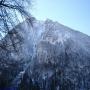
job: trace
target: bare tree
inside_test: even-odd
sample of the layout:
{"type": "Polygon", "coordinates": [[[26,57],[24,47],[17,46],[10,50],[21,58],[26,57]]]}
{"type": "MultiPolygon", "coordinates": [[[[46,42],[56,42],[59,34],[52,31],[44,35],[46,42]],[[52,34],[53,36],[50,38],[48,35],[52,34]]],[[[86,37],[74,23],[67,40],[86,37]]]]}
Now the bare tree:
{"type": "MultiPolygon", "coordinates": [[[[8,36],[9,35],[12,42],[13,47],[15,48],[15,46],[12,39],[10,34],[12,33],[9,33],[12,27],[13,28],[18,22],[19,24],[19,19],[20,21],[19,17],[21,17],[25,19],[26,18],[30,18],[31,15],[30,14],[28,10],[29,7],[30,9],[31,4],[31,0],[0,0],[0,32],[4,34],[7,34],[8,32],[8,36]]],[[[0,47],[2,46],[1,44],[0,47]]]]}
{"type": "MultiPolygon", "coordinates": [[[[20,61],[18,60],[15,61],[14,58],[12,61],[11,55],[12,51],[14,54],[20,55],[17,53],[20,51],[16,50],[20,48],[18,47],[17,49],[17,44],[19,47],[18,43],[19,45],[22,41],[22,39],[19,35],[18,31],[14,29],[17,29],[13,27],[17,26],[15,25],[17,24],[21,21],[18,20],[20,20],[19,18],[23,19],[24,17],[24,19],[29,18],[30,23],[31,25],[31,15],[28,10],[31,6],[31,0],[0,0],[0,33],[7,34],[2,40],[0,40],[0,74],[1,72],[0,77],[0,87],[4,87],[9,85],[10,83],[11,85],[11,80],[12,80],[16,77],[13,75],[17,75],[18,77],[18,74],[23,68],[24,63],[22,58],[20,58],[20,61]],[[18,42],[15,42],[15,39],[20,39],[16,41],[18,42]],[[15,33],[15,37],[14,35],[15,33]],[[6,67],[7,66],[9,67],[6,67]]],[[[2,35],[0,35],[0,39],[2,37],[2,35]]]]}
{"type": "Polygon", "coordinates": [[[19,17],[20,15],[24,17],[25,18],[26,18],[30,17],[30,13],[26,11],[28,10],[26,9],[30,8],[26,6],[30,6],[31,2],[30,4],[31,0],[0,0],[0,31],[1,31],[5,32],[3,33],[8,32],[8,31],[12,25],[12,27],[17,23],[18,19],[18,15],[19,17]]]}

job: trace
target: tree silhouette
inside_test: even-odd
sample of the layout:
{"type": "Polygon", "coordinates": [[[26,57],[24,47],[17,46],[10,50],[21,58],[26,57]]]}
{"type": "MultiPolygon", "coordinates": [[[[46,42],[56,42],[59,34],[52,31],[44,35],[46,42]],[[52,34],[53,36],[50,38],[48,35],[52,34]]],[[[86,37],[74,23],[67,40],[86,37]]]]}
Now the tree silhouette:
{"type": "Polygon", "coordinates": [[[11,25],[13,27],[16,22],[18,21],[19,15],[20,15],[25,18],[26,18],[30,17],[30,13],[26,10],[30,7],[31,2],[30,4],[31,0],[0,0],[0,31],[5,32],[3,33],[7,33],[10,29],[11,25]]]}
{"type": "MultiPolygon", "coordinates": [[[[28,9],[30,9],[31,4],[31,0],[0,0],[0,33],[3,33],[1,34],[0,34],[0,38],[2,38],[2,34],[4,35],[8,33],[8,35],[9,35],[12,42],[12,45],[15,49],[15,46],[11,37],[11,32],[10,34],[11,29],[15,27],[16,24],[20,22],[20,19],[30,18],[31,14],[29,13],[28,9]]],[[[0,45],[0,47],[3,49],[5,49],[1,47],[6,45],[0,45]]],[[[31,24],[31,21],[30,22],[31,24]]]]}

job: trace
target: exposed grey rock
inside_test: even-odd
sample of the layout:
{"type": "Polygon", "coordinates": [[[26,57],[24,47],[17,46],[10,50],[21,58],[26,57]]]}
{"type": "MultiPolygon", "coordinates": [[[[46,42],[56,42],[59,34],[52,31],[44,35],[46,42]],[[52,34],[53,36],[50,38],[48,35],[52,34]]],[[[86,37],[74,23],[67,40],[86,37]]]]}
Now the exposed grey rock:
{"type": "Polygon", "coordinates": [[[1,41],[0,43],[3,47],[3,43],[4,44],[6,48],[4,49],[0,48],[0,78],[6,78],[1,80],[0,83],[0,88],[1,86],[3,81],[5,87],[9,86],[14,87],[14,86],[20,89],[21,90],[89,90],[90,88],[90,36],[88,36],[80,32],[71,29],[65,26],[51,20],[41,21],[39,21],[34,18],[32,18],[32,26],[28,19],[22,23],[18,25],[12,30],[9,32],[12,34],[6,35],[1,41]],[[9,36],[11,36],[13,43],[16,43],[14,47],[13,48],[12,42],[9,36]],[[4,82],[8,82],[7,84],[4,82]]]}

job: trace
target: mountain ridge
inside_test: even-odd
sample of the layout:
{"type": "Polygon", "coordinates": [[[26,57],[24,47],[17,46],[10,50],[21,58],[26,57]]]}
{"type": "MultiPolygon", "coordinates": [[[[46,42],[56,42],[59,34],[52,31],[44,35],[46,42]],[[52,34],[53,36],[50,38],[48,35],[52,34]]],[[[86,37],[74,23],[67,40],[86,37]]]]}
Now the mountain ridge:
{"type": "MultiPolygon", "coordinates": [[[[14,85],[18,87],[19,88],[25,88],[20,90],[26,90],[24,89],[30,90],[28,89],[37,90],[81,90],[86,90],[90,89],[90,76],[89,78],[90,72],[90,38],[89,36],[84,34],[77,31],[75,31],[65,26],[51,20],[41,21],[36,20],[35,18],[31,18],[32,23],[28,19],[22,23],[21,23],[14,28],[14,29],[9,32],[9,35],[7,34],[5,38],[2,39],[1,44],[1,45],[5,44],[6,45],[5,48],[7,49],[3,50],[0,46],[0,60],[1,66],[0,64],[1,72],[0,79],[1,77],[5,78],[5,75],[3,74],[6,74],[7,81],[10,82],[5,86],[11,85],[13,88],[12,82],[14,81],[14,85]],[[21,73],[20,80],[16,80],[16,76],[17,78],[21,73]],[[16,84],[19,82],[15,82],[15,80],[20,82],[19,83],[18,85],[16,84]],[[12,43],[16,44],[15,45],[14,47],[12,43]],[[15,64],[18,67],[14,67],[15,64]],[[39,88],[37,89],[32,89],[34,88],[39,88]],[[31,85],[31,87],[27,86],[30,85],[31,85]],[[22,72],[23,72],[25,73],[22,74],[22,72]],[[22,76],[24,77],[21,78],[21,76],[22,76]],[[11,40],[12,38],[13,42],[11,40]],[[6,70],[6,72],[3,71],[6,70]],[[2,67],[3,65],[3,69],[2,67]],[[11,73],[12,71],[12,75],[11,73]]],[[[5,82],[5,81],[3,78],[2,80],[0,83],[0,88],[2,84],[2,81],[5,82]]]]}

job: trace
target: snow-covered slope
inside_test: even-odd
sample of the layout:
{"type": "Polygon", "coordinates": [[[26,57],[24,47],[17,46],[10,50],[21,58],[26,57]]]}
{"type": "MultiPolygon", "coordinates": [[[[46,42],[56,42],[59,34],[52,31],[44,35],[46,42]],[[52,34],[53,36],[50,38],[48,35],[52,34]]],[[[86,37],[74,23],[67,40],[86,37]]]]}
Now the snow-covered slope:
{"type": "MultiPolygon", "coordinates": [[[[9,83],[5,85],[7,86],[11,84],[11,85],[18,86],[21,88],[25,88],[20,90],[24,90],[27,89],[38,90],[89,90],[90,88],[90,36],[88,36],[82,33],[78,32],[58,23],[48,19],[45,21],[39,21],[34,18],[31,18],[32,22],[31,24],[28,19],[18,25],[3,38],[0,42],[2,46],[6,45],[4,49],[0,48],[0,77],[2,77],[2,74],[4,79],[4,74],[6,73],[7,80],[9,83]],[[12,42],[16,44],[14,46],[12,42]],[[16,67],[12,66],[14,65],[18,66],[16,67]]],[[[0,85],[2,85],[2,81],[4,82],[5,82],[6,78],[5,80],[0,81],[0,85]]]]}

